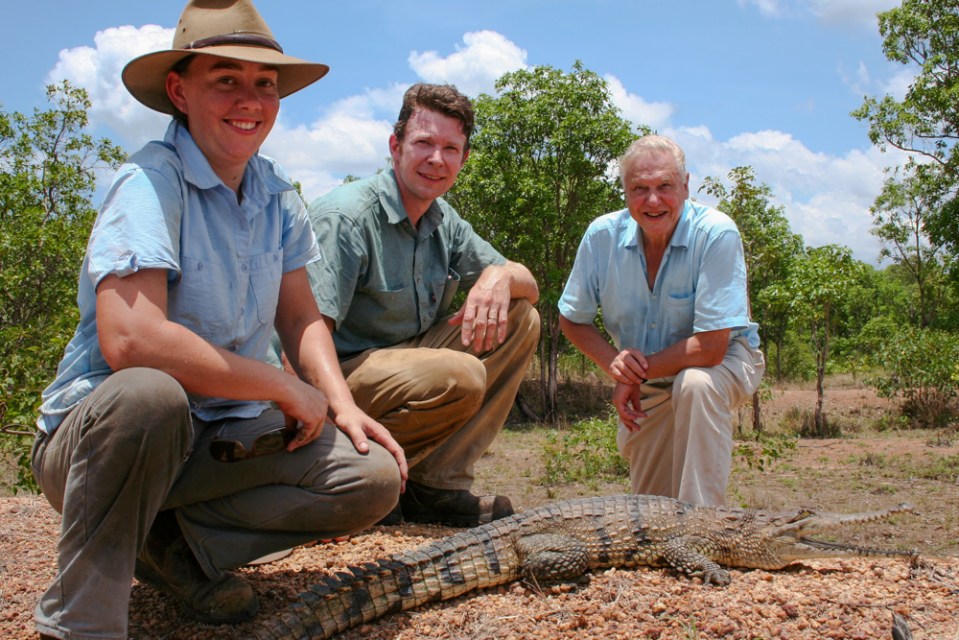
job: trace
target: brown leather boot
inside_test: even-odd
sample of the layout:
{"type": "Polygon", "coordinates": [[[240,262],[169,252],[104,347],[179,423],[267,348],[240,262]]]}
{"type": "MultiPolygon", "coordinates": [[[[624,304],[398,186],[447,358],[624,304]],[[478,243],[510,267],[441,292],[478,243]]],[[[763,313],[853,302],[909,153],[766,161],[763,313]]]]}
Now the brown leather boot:
{"type": "Polygon", "coordinates": [[[135,577],[140,581],[165,592],[175,599],[187,615],[202,622],[210,624],[238,623],[250,619],[258,610],[258,602],[250,585],[239,577],[227,573],[213,579],[209,578],[202,569],[178,527],[172,513],[162,512],[150,532],[145,548],[136,561],[135,577]]]}
{"type": "Polygon", "coordinates": [[[468,527],[477,526],[514,514],[510,499],[505,496],[477,496],[466,490],[453,490],[433,488],[407,480],[406,490],[400,497],[400,504],[403,518],[408,522],[445,524],[453,526],[468,527]]]}

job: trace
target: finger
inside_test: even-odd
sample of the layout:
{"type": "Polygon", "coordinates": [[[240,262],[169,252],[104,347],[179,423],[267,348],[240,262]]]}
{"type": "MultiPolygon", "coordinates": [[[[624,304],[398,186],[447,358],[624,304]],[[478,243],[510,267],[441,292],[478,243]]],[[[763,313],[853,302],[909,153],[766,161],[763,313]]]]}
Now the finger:
{"type": "Polygon", "coordinates": [[[503,343],[506,337],[507,321],[508,315],[504,306],[491,306],[488,312],[486,338],[484,346],[487,351],[491,349],[496,345],[503,343]]]}
{"type": "Polygon", "coordinates": [[[474,340],[477,333],[476,326],[477,325],[475,309],[474,309],[464,314],[461,332],[461,342],[464,347],[468,347],[474,340]]]}
{"type": "Polygon", "coordinates": [[[369,443],[367,437],[363,433],[357,434],[349,433],[350,437],[356,450],[362,454],[368,453],[369,449],[369,443]]]}
{"type": "Polygon", "coordinates": [[[477,306],[473,308],[472,314],[468,313],[464,319],[463,345],[468,348],[471,344],[473,350],[478,353],[482,351],[482,346],[484,342],[487,331],[488,319],[488,311],[477,306]],[[469,336],[465,330],[468,324],[470,328],[469,336]],[[470,315],[472,315],[472,320],[470,320],[470,315]]]}
{"type": "Polygon", "coordinates": [[[454,326],[459,325],[464,323],[465,307],[460,309],[448,319],[448,324],[454,326]]]}
{"type": "Polygon", "coordinates": [[[294,438],[290,443],[287,450],[292,451],[311,442],[319,437],[324,423],[319,423],[315,425],[308,425],[298,420],[295,427],[296,433],[294,438]]]}

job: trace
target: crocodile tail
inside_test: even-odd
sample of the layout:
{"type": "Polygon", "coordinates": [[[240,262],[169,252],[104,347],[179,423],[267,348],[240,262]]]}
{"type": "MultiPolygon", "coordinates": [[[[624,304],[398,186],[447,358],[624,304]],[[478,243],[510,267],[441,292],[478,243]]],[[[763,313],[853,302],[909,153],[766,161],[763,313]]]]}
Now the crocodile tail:
{"type": "Polygon", "coordinates": [[[518,576],[514,557],[492,525],[488,525],[463,532],[412,551],[347,569],[312,585],[288,609],[260,623],[249,636],[258,640],[313,640],[329,638],[346,630],[389,614],[415,608],[425,603],[450,599],[479,588],[491,587],[511,581],[518,576]]]}

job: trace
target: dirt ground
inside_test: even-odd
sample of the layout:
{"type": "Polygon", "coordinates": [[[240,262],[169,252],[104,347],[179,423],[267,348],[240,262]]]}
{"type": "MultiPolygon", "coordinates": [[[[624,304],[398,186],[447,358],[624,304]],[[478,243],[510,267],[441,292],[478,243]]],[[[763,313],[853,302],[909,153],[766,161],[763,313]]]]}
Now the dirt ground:
{"type": "MultiPolygon", "coordinates": [[[[767,509],[806,506],[841,512],[872,510],[909,502],[915,513],[898,515],[891,522],[860,526],[835,538],[865,546],[919,550],[922,563],[913,565],[901,558],[828,559],[804,562],[779,572],[733,571],[733,584],[721,590],[661,569],[613,570],[594,575],[588,586],[547,589],[516,583],[387,617],[344,634],[342,638],[446,639],[515,638],[854,638],[890,638],[893,612],[907,620],[915,639],[959,640],[959,439],[945,433],[864,429],[890,413],[891,407],[864,388],[833,388],[827,395],[827,414],[841,423],[848,436],[825,440],[804,440],[761,470],[738,461],[729,489],[729,504],[767,509]]],[[[59,519],[40,496],[0,498],[0,639],[35,638],[31,611],[56,570],[55,549],[59,519]]],[[[282,612],[308,586],[345,567],[411,549],[455,531],[446,527],[403,526],[377,527],[340,544],[319,544],[296,549],[291,556],[275,563],[241,570],[254,586],[261,603],[260,619],[282,612]]],[[[542,485],[544,434],[538,430],[507,429],[478,467],[478,490],[509,494],[520,511],[555,499],[625,491],[625,483],[547,487],[542,485]]],[[[130,637],[151,639],[240,638],[251,626],[213,627],[185,621],[169,597],[135,584],[130,605],[130,637]]],[[[802,409],[812,409],[810,389],[778,389],[764,405],[764,421],[771,426],[802,409]]]]}

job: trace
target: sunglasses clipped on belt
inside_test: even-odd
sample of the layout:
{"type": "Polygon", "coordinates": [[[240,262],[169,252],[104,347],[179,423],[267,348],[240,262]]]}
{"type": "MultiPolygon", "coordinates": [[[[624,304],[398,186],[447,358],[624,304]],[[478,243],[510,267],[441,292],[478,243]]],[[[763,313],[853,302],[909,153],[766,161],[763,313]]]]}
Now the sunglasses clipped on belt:
{"type": "Polygon", "coordinates": [[[210,444],[210,454],[217,460],[221,462],[236,462],[260,456],[275,454],[285,449],[296,436],[298,430],[285,427],[280,428],[264,433],[256,437],[251,448],[247,449],[242,443],[236,440],[223,439],[212,440],[210,444]]]}

